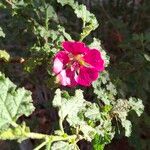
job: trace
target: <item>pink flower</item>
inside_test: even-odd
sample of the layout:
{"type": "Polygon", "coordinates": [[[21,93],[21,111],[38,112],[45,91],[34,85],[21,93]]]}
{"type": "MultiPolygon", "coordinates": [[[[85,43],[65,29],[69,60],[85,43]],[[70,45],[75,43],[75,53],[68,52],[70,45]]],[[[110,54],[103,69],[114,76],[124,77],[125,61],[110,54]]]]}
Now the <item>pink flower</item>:
{"type": "Polygon", "coordinates": [[[56,75],[57,82],[61,83],[64,86],[75,86],[79,84],[79,85],[86,86],[90,86],[92,82],[96,80],[98,78],[99,72],[104,70],[104,61],[102,58],[101,53],[97,50],[88,48],[84,43],[80,42],[68,41],[66,41],[62,43],[62,46],[64,50],[60,51],[56,54],[54,58],[53,71],[56,75]]]}

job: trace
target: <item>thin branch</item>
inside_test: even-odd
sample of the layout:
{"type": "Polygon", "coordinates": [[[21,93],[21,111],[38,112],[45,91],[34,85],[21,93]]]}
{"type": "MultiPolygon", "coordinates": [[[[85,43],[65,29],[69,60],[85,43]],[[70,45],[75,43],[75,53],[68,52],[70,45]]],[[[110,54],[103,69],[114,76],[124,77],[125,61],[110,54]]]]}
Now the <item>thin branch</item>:
{"type": "Polygon", "coordinates": [[[8,0],[5,1],[12,6],[13,5],[15,4],[11,2],[11,0],[10,1],[8,0]]]}

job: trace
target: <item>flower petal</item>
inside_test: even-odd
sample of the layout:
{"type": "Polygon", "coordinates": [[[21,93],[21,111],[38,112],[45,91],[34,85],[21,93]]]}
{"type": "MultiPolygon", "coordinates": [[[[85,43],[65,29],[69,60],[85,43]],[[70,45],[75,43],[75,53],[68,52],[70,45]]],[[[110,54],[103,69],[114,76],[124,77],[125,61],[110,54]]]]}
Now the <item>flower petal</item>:
{"type": "Polygon", "coordinates": [[[73,54],[74,55],[80,54],[84,54],[90,50],[85,46],[86,45],[82,42],[78,42],[70,41],[66,41],[62,43],[62,45],[64,49],[65,50],[73,54]]]}
{"type": "Polygon", "coordinates": [[[62,70],[69,61],[69,59],[68,55],[65,51],[61,51],[57,53],[54,59],[53,70],[54,73],[57,74],[62,71],[62,70]]]}
{"type": "Polygon", "coordinates": [[[88,52],[84,57],[84,61],[93,67],[98,71],[103,71],[104,69],[104,60],[102,58],[101,54],[98,50],[94,49],[93,49],[89,51],[88,52]]]}
{"type": "Polygon", "coordinates": [[[78,77],[76,79],[77,83],[84,86],[90,86],[92,82],[96,80],[97,79],[99,74],[97,70],[93,68],[91,68],[81,67],[79,71],[78,77]]]}
{"type": "Polygon", "coordinates": [[[75,74],[75,72],[70,70],[71,69],[66,69],[65,71],[64,69],[55,77],[58,79],[56,79],[58,83],[59,81],[61,85],[66,86],[72,87],[77,85],[77,84],[74,78],[75,74]]]}
{"type": "Polygon", "coordinates": [[[76,83],[75,78],[76,74],[74,70],[72,72],[71,68],[66,70],[67,77],[71,78],[70,79],[70,84],[68,84],[68,86],[73,87],[77,85],[77,81],[76,83]]]}

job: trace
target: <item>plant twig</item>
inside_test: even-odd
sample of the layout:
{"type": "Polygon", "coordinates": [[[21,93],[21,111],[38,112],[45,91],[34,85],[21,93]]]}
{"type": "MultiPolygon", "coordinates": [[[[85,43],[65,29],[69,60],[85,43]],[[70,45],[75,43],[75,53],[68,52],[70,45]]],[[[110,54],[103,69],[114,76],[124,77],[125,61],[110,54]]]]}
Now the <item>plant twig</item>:
{"type": "Polygon", "coordinates": [[[60,129],[64,134],[63,122],[63,121],[60,117],[59,121],[59,125],[60,129]]]}
{"type": "Polygon", "coordinates": [[[47,144],[47,141],[42,142],[39,146],[38,145],[35,149],[34,147],[34,150],[39,150],[47,144]]]}
{"type": "Polygon", "coordinates": [[[12,6],[13,5],[15,4],[8,0],[5,1],[12,6]]]}

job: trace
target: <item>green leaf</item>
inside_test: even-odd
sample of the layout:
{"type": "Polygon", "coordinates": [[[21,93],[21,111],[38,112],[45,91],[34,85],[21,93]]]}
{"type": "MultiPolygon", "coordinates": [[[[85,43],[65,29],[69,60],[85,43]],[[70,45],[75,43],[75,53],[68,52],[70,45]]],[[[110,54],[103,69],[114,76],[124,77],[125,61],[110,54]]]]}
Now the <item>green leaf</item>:
{"type": "Polygon", "coordinates": [[[97,49],[101,50],[102,49],[101,42],[99,39],[95,38],[93,38],[93,42],[89,45],[90,48],[97,49]]]}
{"type": "Polygon", "coordinates": [[[64,27],[59,25],[58,24],[58,28],[59,34],[61,34],[69,41],[73,40],[72,39],[70,35],[66,32],[64,27]]]}
{"type": "MultiPolygon", "coordinates": [[[[98,135],[100,135],[100,137],[106,139],[103,141],[108,144],[111,140],[112,139],[113,139],[115,133],[113,129],[111,119],[108,113],[105,113],[101,112],[102,116],[101,118],[103,119],[100,120],[100,124],[94,128],[96,129],[98,135]]],[[[104,145],[104,142],[103,143],[104,145]]]]}
{"type": "Polygon", "coordinates": [[[52,145],[51,150],[63,150],[61,149],[65,150],[69,150],[69,143],[61,141],[60,142],[56,142],[52,145]]]}
{"type": "Polygon", "coordinates": [[[75,5],[74,5],[75,15],[76,13],[77,17],[82,19],[83,23],[83,30],[81,34],[81,39],[79,40],[82,40],[91,33],[91,31],[96,29],[98,26],[99,25],[97,20],[94,14],[91,13],[87,10],[85,5],[81,5],[77,4],[75,5]]]}
{"type": "Polygon", "coordinates": [[[98,107],[94,102],[94,104],[90,106],[90,107],[86,109],[85,116],[86,117],[92,120],[97,121],[95,120],[100,120],[101,118],[100,112],[98,107]]]}
{"type": "Polygon", "coordinates": [[[122,119],[124,120],[121,120],[122,127],[124,127],[125,131],[125,136],[129,137],[131,135],[131,131],[132,125],[130,121],[128,120],[122,119]]]}
{"type": "Polygon", "coordinates": [[[62,101],[61,95],[61,91],[62,90],[58,89],[55,91],[55,95],[53,101],[53,106],[56,107],[61,107],[62,101]]]}
{"type": "Polygon", "coordinates": [[[127,116],[130,109],[130,106],[127,100],[122,99],[118,99],[114,105],[112,111],[112,113],[116,115],[122,120],[126,119],[127,116]]]}
{"type": "Polygon", "coordinates": [[[100,136],[97,134],[96,134],[92,142],[93,148],[93,150],[104,150],[104,146],[106,145],[100,143],[100,136]]]}
{"type": "Polygon", "coordinates": [[[114,106],[112,110],[112,113],[116,115],[119,119],[122,125],[122,128],[123,126],[125,130],[125,134],[128,138],[131,134],[131,129],[132,125],[130,121],[128,119],[127,121],[128,112],[132,110],[134,110],[137,114],[139,116],[143,113],[144,109],[144,105],[142,104],[142,100],[131,97],[130,99],[129,97],[129,101],[125,99],[120,99],[116,101],[116,105],[115,103],[114,106]]]}
{"type": "Polygon", "coordinates": [[[148,54],[144,54],[145,59],[149,62],[150,62],[150,56],[148,54]]]}
{"type": "Polygon", "coordinates": [[[59,107],[59,116],[63,121],[67,115],[68,118],[71,118],[77,115],[77,114],[82,107],[84,107],[84,102],[85,100],[83,99],[83,95],[81,90],[77,90],[75,94],[76,95],[72,97],[68,100],[64,98],[61,97],[61,93],[60,89],[57,89],[56,92],[56,94],[53,101],[53,106],[55,107],[59,107]]]}
{"type": "Polygon", "coordinates": [[[132,126],[130,121],[128,120],[127,119],[128,112],[130,111],[130,106],[128,101],[123,99],[118,99],[112,110],[112,113],[116,115],[119,119],[116,120],[119,120],[122,126],[122,128],[123,126],[125,130],[125,134],[128,138],[131,134],[131,126],[132,126]]]}
{"type": "Polygon", "coordinates": [[[84,135],[84,138],[88,141],[92,141],[92,140],[96,134],[97,133],[96,129],[95,129],[92,127],[88,125],[83,122],[80,126],[80,129],[84,135]]]}
{"type": "Polygon", "coordinates": [[[105,103],[103,104],[110,105],[113,100],[115,99],[115,95],[117,94],[115,86],[114,86],[110,80],[109,75],[107,71],[102,71],[104,72],[100,73],[99,78],[92,84],[94,89],[94,93],[97,95],[98,99],[99,99],[105,103]]]}
{"type": "Polygon", "coordinates": [[[0,59],[2,59],[7,62],[9,61],[10,57],[9,53],[8,53],[4,50],[0,50],[0,59]]]}
{"type": "Polygon", "coordinates": [[[3,31],[1,27],[0,28],[0,37],[5,37],[5,33],[3,31]]]}
{"type": "Polygon", "coordinates": [[[15,84],[14,84],[7,78],[1,73],[0,74],[0,110],[0,130],[1,130],[9,126],[10,124],[13,125],[13,124],[19,117],[23,115],[28,116],[34,111],[34,107],[32,103],[32,101],[31,92],[28,91],[23,88],[17,88],[15,84]]]}
{"type": "Polygon", "coordinates": [[[56,13],[54,9],[51,5],[47,4],[46,6],[47,16],[49,20],[52,19],[56,21],[58,21],[58,18],[56,13]]]}
{"type": "Polygon", "coordinates": [[[61,4],[63,6],[68,4],[69,5],[73,6],[74,2],[74,0],[57,0],[57,2],[61,4]]]}
{"type": "Polygon", "coordinates": [[[132,97],[130,98],[129,99],[129,104],[131,107],[131,109],[135,111],[139,117],[140,117],[144,110],[144,106],[141,99],[137,99],[133,97],[132,97]]]}
{"type": "Polygon", "coordinates": [[[17,140],[21,141],[27,139],[26,135],[29,133],[30,133],[30,131],[29,126],[28,128],[24,122],[23,123],[23,124],[16,126],[18,127],[13,128],[9,128],[6,130],[4,130],[0,131],[0,139],[3,140],[17,140]]]}
{"type": "Polygon", "coordinates": [[[66,142],[62,141],[58,141],[60,142],[56,142],[52,145],[51,150],[76,150],[77,149],[75,144],[70,144],[66,142]]]}
{"type": "Polygon", "coordinates": [[[106,85],[106,89],[108,90],[115,95],[117,94],[116,88],[115,88],[114,84],[111,83],[113,82],[108,82],[110,83],[106,85]]]}

